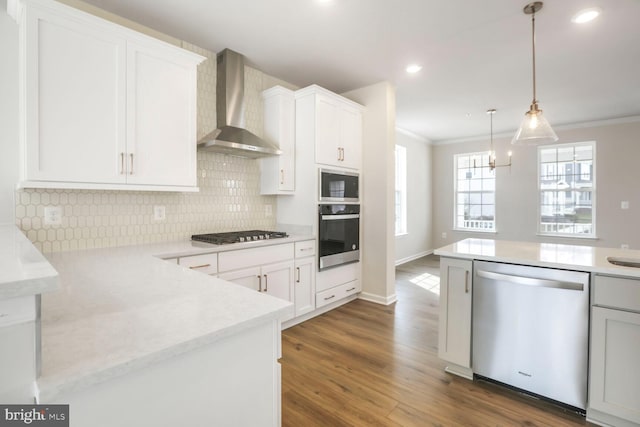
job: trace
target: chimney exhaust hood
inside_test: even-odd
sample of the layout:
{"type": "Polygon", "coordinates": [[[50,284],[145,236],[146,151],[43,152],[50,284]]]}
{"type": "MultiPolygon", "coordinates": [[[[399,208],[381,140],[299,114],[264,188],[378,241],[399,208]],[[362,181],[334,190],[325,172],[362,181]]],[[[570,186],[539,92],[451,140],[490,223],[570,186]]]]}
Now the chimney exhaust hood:
{"type": "Polygon", "coordinates": [[[282,153],[279,148],[244,129],[244,57],[236,52],[229,49],[225,49],[217,54],[216,108],[217,118],[217,129],[207,135],[198,141],[198,150],[217,152],[241,157],[256,158],[278,155],[282,153]]]}

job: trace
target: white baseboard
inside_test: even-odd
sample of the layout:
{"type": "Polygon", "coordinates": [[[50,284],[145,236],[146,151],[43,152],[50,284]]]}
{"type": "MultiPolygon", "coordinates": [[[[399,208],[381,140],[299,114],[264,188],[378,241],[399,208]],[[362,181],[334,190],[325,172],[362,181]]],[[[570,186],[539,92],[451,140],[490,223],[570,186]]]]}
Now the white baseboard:
{"type": "Polygon", "coordinates": [[[389,305],[396,302],[397,298],[395,293],[392,295],[385,297],[377,295],[364,292],[361,292],[358,297],[358,298],[366,301],[375,303],[383,305],[389,305]]]}
{"type": "Polygon", "coordinates": [[[420,258],[429,255],[433,253],[433,250],[428,250],[400,259],[395,261],[395,266],[398,266],[406,263],[420,258]]]}

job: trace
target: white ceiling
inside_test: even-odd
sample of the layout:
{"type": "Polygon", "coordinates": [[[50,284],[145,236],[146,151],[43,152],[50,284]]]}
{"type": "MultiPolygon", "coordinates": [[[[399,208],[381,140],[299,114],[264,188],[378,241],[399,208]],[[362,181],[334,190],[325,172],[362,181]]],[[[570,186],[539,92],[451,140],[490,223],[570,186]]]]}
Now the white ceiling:
{"type": "MultiPolygon", "coordinates": [[[[337,0],[324,5],[315,0],[86,0],[92,4],[160,31],[216,52],[228,47],[246,56],[249,63],[267,73],[302,87],[314,83],[339,93],[386,80],[397,86],[397,126],[433,141],[488,135],[489,121],[485,111],[490,108],[498,109],[493,123],[495,133],[514,132],[532,99],[530,16],[521,11],[528,1],[498,0],[337,0]],[[403,69],[414,61],[424,67],[418,74],[408,75],[403,69]]],[[[536,18],[537,68],[538,97],[540,104],[552,126],[640,115],[640,0],[547,0],[536,18]],[[582,25],[572,24],[570,19],[576,11],[593,6],[599,6],[604,12],[595,21],[582,25]]]]}

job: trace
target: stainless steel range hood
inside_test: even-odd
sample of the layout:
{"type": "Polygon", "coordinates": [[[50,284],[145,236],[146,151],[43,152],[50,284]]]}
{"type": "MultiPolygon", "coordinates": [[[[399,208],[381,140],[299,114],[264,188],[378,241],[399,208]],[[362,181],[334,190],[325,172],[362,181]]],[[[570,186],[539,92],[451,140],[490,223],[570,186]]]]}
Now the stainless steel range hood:
{"type": "Polygon", "coordinates": [[[244,57],[236,52],[229,49],[225,49],[217,55],[216,111],[217,115],[217,129],[202,138],[198,143],[198,150],[218,152],[243,157],[255,158],[278,155],[282,153],[279,148],[244,129],[244,57]]]}

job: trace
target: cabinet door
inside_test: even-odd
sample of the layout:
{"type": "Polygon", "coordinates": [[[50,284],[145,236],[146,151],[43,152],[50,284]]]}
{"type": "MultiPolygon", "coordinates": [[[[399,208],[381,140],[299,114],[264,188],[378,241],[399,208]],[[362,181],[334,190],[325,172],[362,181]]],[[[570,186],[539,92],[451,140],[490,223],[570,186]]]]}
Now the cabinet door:
{"type": "Polygon", "coordinates": [[[316,163],[339,166],[341,166],[341,160],[342,154],[339,148],[339,141],[340,137],[339,126],[339,109],[336,101],[326,96],[318,95],[316,102],[315,145],[316,159],[316,163]]]}
{"type": "Polygon", "coordinates": [[[308,258],[296,259],[295,264],[294,303],[295,309],[295,316],[299,316],[310,312],[315,309],[315,257],[306,257],[308,258]]]}
{"type": "Polygon", "coordinates": [[[272,156],[261,159],[261,194],[286,194],[295,190],[295,102],[294,91],[277,86],[264,92],[264,138],[279,147],[282,152],[281,156],[272,156]]]}
{"type": "Polygon", "coordinates": [[[339,145],[342,150],[340,165],[346,168],[360,169],[361,163],[362,129],[362,116],[361,112],[351,108],[344,107],[339,110],[339,119],[340,139],[339,145]]]}
{"type": "Polygon", "coordinates": [[[145,46],[129,43],[128,48],[127,91],[127,182],[136,184],[196,186],[195,87],[196,70],[194,64],[185,61],[173,48],[162,49],[162,46],[145,46]]]}
{"type": "Polygon", "coordinates": [[[638,366],[640,359],[640,313],[634,313],[597,307],[592,308],[591,333],[589,407],[640,424],[640,370],[638,366]]]}
{"type": "Polygon", "coordinates": [[[262,280],[263,280],[260,268],[258,267],[253,267],[251,268],[243,269],[221,274],[218,277],[221,279],[225,280],[244,286],[248,288],[256,291],[260,291],[263,287],[262,280]]]}
{"type": "Polygon", "coordinates": [[[92,183],[124,183],[125,175],[121,173],[121,154],[125,146],[125,104],[126,48],[125,40],[81,21],[50,13],[28,4],[25,14],[25,23],[20,27],[25,41],[21,45],[25,59],[22,84],[24,88],[25,157],[23,179],[29,181],[58,181],[92,183]]]}
{"type": "Polygon", "coordinates": [[[263,277],[262,282],[262,292],[287,301],[293,302],[293,289],[294,263],[290,261],[281,263],[268,265],[262,267],[262,273],[263,277]]]}
{"type": "Polygon", "coordinates": [[[471,315],[472,293],[472,261],[447,258],[441,258],[440,265],[440,305],[439,328],[439,341],[438,356],[443,359],[465,368],[471,368],[471,315]]]}

